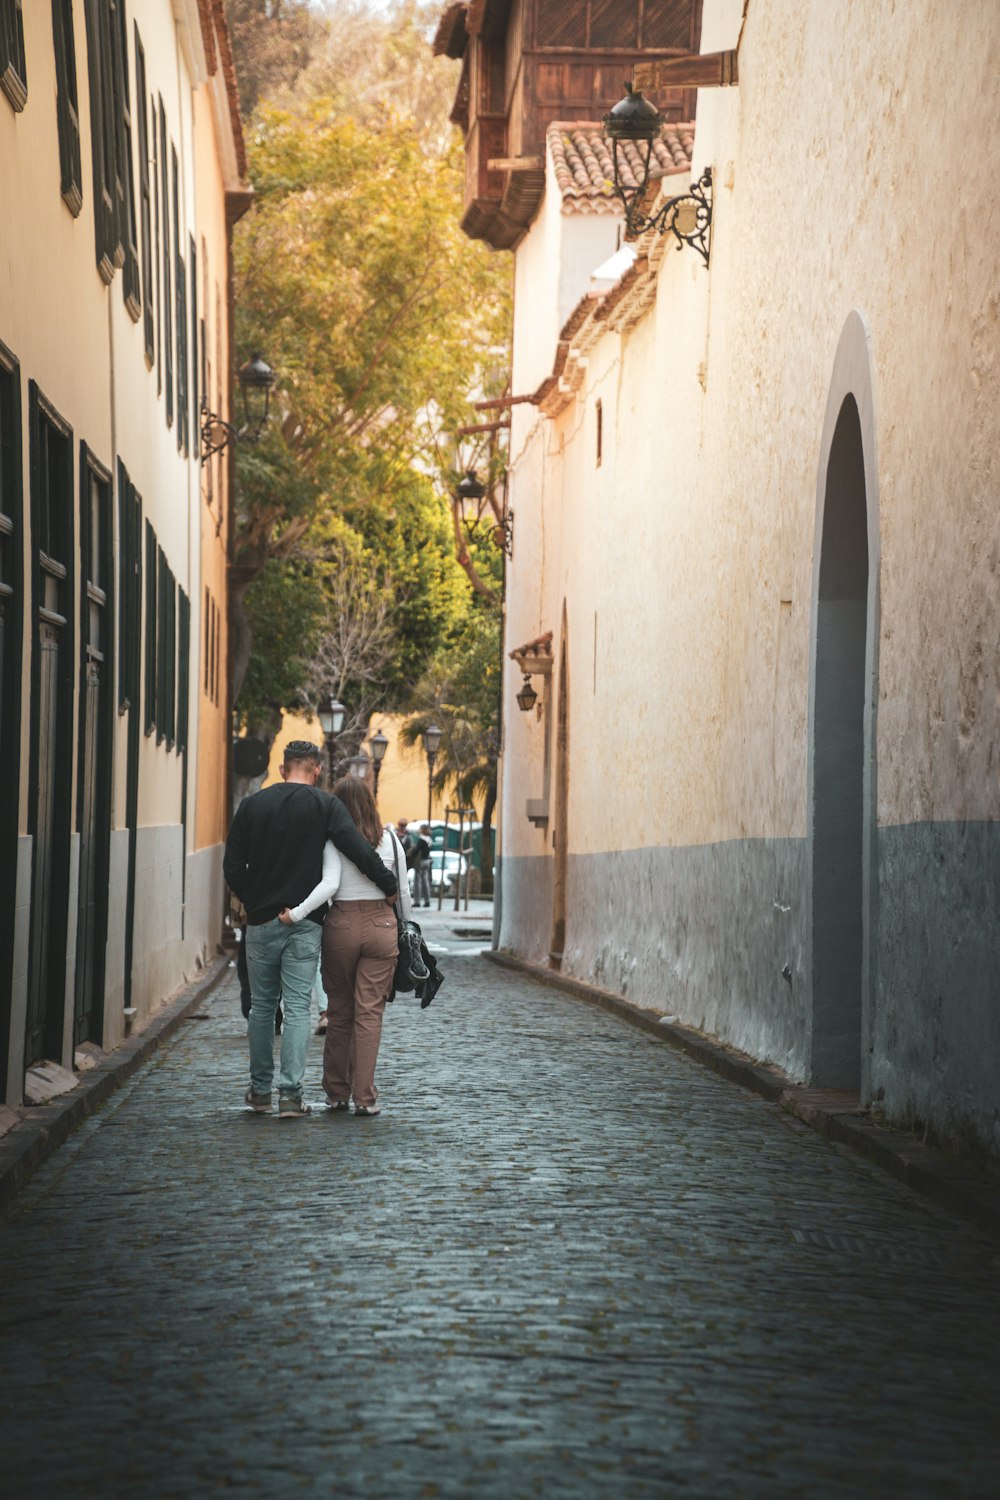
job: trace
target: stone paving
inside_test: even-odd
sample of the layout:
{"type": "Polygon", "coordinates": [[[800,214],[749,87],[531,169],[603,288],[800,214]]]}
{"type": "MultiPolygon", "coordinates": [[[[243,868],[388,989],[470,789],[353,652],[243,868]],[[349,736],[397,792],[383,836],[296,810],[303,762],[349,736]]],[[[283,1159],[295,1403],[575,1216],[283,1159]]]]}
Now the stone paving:
{"type": "MultiPolygon", "coordinates": [[[[389,1009],[379,1068],[384,1114],[371,1122],[341,1115],[280,1122],[243,1112],[247,1052],[234,980],[223,983],[200,1013],[50,1159],[0,1221],[4,1401],[0,1421],[4,1497],[151,1496],[522,1497],[768,1497],[992,1500],[1000,1491],[1000,1259],[994,1245],[764,1103],[604,1013],[448,945],[446,984],[428,1012],[403,999],[389,1009]]],[[[317,1104],[321,1040],[313,1039],[307,1078],[317,1104]]]]}

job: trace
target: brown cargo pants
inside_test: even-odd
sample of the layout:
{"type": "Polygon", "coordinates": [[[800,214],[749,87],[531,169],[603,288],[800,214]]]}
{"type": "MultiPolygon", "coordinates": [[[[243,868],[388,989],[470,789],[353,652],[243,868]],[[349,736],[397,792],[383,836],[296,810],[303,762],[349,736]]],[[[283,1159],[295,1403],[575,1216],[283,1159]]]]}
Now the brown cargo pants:
{"type": "Polygon", "coordinates": [[[322,1086],[330,1103],[346,1101],[353,1095],[356,1106],[372,1107],[378,1098],[374,1080],[385,1003],[391,987],[397,954],[397,921],[393,907],[384,900],[334,901],[323,924],[321,973],[328,1003],[322,1086]]]}

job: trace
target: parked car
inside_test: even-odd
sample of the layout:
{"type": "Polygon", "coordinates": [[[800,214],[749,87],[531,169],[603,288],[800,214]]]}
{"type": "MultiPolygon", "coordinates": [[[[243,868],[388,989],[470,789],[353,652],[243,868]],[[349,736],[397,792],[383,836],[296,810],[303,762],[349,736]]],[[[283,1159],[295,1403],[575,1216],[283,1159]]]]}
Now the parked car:
{"type": "MultiPolygon", "coordinates": [[[[431,857],[431,890],[436,896],[443,887],[445,894],[454,894],[456,880],[464,877],[468,857],[456,851],[448,850],[433,850],[431,857]]],[[[407,871],[408,884],[412,895],[415,879],[415,872],[412,868],[407,871]]]]}

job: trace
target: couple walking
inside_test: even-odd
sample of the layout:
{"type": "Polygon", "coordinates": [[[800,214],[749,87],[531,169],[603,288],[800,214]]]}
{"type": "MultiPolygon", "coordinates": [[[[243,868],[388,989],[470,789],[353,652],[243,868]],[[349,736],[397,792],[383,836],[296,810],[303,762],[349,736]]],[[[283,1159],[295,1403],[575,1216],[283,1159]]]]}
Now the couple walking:
{"type": "Polygon", "coordinates": [[[322,1082],[330,1110],[347,1111],[352,1097],[356,1116],[379,1114],[374,1077],[385,1004],[391,989],[398,947],[395,900],[408,921],[410,904],[403,853],[391,828],[384,831],[369,787],[354,777],[341,780],[330,795],[318,789],[322,752],[306,740],[288,744],[281,769],[282,782],[246,798],[237,809],[226,844],[224,878],[247,911],[246,954],[252,1000],[248,1025],[251,1081],[244,1100],[256,1114],[271,1112],[276,1008],[280,999],[284,1011],[278,1085],[280,1119],[311,1114],[303,1093],[312,986],[321,956],[327,1015],[322,1082]]]}

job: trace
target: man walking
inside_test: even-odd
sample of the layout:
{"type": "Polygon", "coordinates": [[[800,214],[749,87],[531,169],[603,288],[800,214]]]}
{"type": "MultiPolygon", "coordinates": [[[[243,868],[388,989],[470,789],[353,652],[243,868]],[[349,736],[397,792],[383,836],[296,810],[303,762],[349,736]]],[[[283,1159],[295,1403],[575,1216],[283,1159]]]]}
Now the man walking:
{"type": "Polygon", "coordinates": [[[324,846],[328,838],[389,897],[396,895],[396,879],[361,835],[341,801],[316,787],[322,762],[320,749],[305,740],[288,744],[280,772],[283,784],[268,787],[243,800],[237,809],[228,836],[223,868],[226,881],[247,911],[246,952],[252,997],[248,1028],[251,1081],[244,1100],[255,1113],[270,1113],[274,1061],[275,1014],[280,997],[284,1011],[278,1085],[280,1118],[300,1117],[312,1112],[301,1096],[310,1026],[310,996],[318,964],[325,907],[300,922],[285,925],[278,914],[301,903],[321,880],[324,846]]]}

